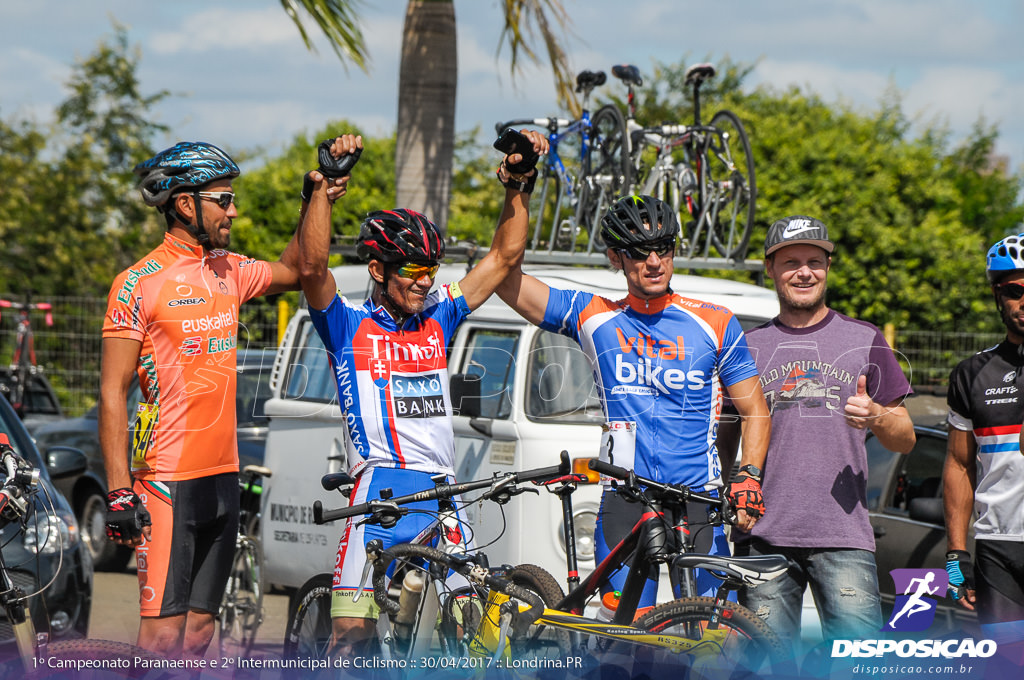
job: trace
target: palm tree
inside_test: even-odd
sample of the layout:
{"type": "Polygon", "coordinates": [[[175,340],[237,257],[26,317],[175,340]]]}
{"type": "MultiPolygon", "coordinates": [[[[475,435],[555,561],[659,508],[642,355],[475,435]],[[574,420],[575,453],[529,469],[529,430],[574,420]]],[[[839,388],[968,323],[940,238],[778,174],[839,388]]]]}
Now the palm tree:
{"type": "MultiPolygon", "coordinates": [[[[399,206],[420,211],[429,216],[444,230],[447,221],[454,152],[454,130],[457,59],[454,2],[450,0],[410,0],[407,7],[400,70],[396,157],[396,201],[399,206]]],[[[520,71],[522,54],[535,63],[539,61],[528,40],[537,31],[544,43],[552,69],[559,98],[575,115],[580,110],[574,94],[571,70],[555,29],[567,29],[569,19],[559,0],[502,0],[505,22],[499,49],[507,43],[513,76],[520,71]]],[[[344,64],[349,60],[366,70],[366,50],[355,12],[355,0],[281,0],[283,7],[298,27],[308,48],[313,49],[298,9],[312,16],[344,64]]]]}

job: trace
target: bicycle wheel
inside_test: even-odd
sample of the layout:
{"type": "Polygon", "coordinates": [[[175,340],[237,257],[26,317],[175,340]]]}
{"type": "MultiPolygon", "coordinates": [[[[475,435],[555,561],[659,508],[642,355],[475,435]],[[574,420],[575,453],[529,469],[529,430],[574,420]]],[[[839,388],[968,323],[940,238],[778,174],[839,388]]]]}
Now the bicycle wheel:
{"type": "MultiPolygon", "coordinates": [[[[570,653],[570,637],[567,631],[537,624],[530,627],[522,637],[510,636],[511,651],[514,658],[562,658],[570,653]]],[[[547,607],[555,607],[564,596],[562,589],[554,578],[547,571],[536,565],[525,564],[512,568],[507,577],[514,583],[539,595],[547,607]]]]}
{"type": "Polygon", "coordinates": [[[580,192],[582,209],[579,214],[579,225],[589,233],[597,227],[605,210],[627,190],[632,183],[629,143],[625,120],[620,110],[615,105],[606,105],[598,110],[591,119],[590,143],[587,160],[584,164],[585,174],[582,178],[580,192]]]}
{"type": "Polygon", "coordinates": [[[705,157],[710,197],[713,202],[709,207],[713,217],[710,232],[711,242],[723,257],[741,260],[745,257],[755,217],[757,192],[753,157],[749,140],[742,124],[735,114],[727,110],[721,110],[714,115],[710,124],[716,131],[708,136],[705,157]]]}
{"type": "Polygon", "coordinates": [[[327,659],[332,635],[331,603],[332,593],[332,574],[320,574],[311,578],[301,587],[296,596],[297,605],[289,620],[284,641],[283,651],[285,658],[306,658],[327,659]]]}
{"type": "Polygon", "coordinates": [[[240,538],[236,549],[230,574],[219,614],[220,630],[219,642],[221,654],[230,657],[247,655],[251,650],[258,629],[263,617],[262,557],[259,542],[250,538],[240,538]]]}
{"type": "Polygon", "coordinates": [[[29,674],[28,678],[73,677],[77,680],[86,680],[91,677],[104,678],[158,678],[181,677],[182,671],[173,669],[160,669],[158,662],[166,662],[165,656],[129,644],[106,640],[80,639],[48,643],[42,656],[43,661],[34,672],[29,674]],[[78,668],[70,665],[77,661],[104,662],[104,668],[78,668]]]}
{"type": "Polygon", "coordinates": [[[678,599],[658,606],[637,620],[634,626],[653,632],[680,636],[695,640],[705,640],[708,646],[696,648],[689,654],[673,657],[670,653],[645,649],[646,659],[656,665],[690,663],[706,668],[729,671],[739,675],[770,669],[772,663],[783,658],[787,651],[778,636],[752,611],[736,603],[728,602],[723,605],[716,625],[712,626],[709,621],[716,608],[715,599],[707,597],[691,597],[678,599]]]}

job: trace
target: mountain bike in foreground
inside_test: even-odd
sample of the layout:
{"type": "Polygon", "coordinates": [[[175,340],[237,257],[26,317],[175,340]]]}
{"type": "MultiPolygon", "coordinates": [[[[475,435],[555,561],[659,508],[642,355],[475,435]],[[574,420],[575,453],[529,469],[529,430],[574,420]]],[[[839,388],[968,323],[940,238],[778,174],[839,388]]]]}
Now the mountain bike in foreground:
{"type": "MultiPolygon", "coordinates": [[[[104,640],[82,639],[49,643],[47,633],[37,632],[26,603],[28,595],[15,583],[15,570],[9,567],[0,550],[0,605],[13,632],[18,661],[3,659],[0,665],[0,677],[13,678],[74,674],[76,678],[88,678],[91,671],[102,677],[149,678],[161,677],[160,663],[167,660],[158,654],[124,643],[104,640]]],[[[0,528],[19,523],[23,531],[27,529],[38,492],[46,487],[40,485],[40,471],[18,456],[5,433],[0,436],[0,528]]],[[[43,506],[54,512],[52,499],[44,498],[43,506]]]]}
{"type": "MultiPolygon", "coordinates": [[[[465,630],[465,621],[478,620],[479,596],[460,576],[448,582],[449,571],[434,573],[404,564],[390,578],[390,588],[377,625],[377,647],[382,657],[407,659],[431,655],[434,648],[453,656],[462,656],[462,636],[456,631],[465,630]]],[[[404,496],[383,498],[335,510],[325,510],[318,500],[313,507],[314,522],[320,524],[351,517],[365,516],[361,522],[389,526],[411,512],[425,512],[434,518],[413,543],[425,547],[433,545],[444,554],[467,555],[466,559],[476,559],[473,552],[467,553],[462,540],[451,540],[469,530],[457,515],[460,495],[482,490],[479,497],[465,503],[488,500],[502,505],[527,489],[520,488],[521,483],[565,475],[569,466],[567,454],[560,465],[502,474],[486,479],[449,484],[443,474],[435,477],[435,488],[404,496]],[[437,500],[438,511],[412,510],[407,505],[437,500]]],[[[325,658],[329,653],[332,630],[330,614],[331,596],[331,574],[313,576],[301,589],[296,599],[297,605],[289,620],[284,649],[286,656],[325,658]]],[[[351,491],[354,480],[344,472],[324,476],[321,483],[325,490],[351,491]]],[[[531,582],[531,571],[508,567],[512,579],[531,582]]],[[[368,559],[360,582],[368,586],[372,559],[368,559]]],[[[561,592],[553,578],[547,575],[548,580],[540,587],[551,586],[561,592]]],[[[372,597],[371,592],[361,593],[357,597],[372,597]]]]}

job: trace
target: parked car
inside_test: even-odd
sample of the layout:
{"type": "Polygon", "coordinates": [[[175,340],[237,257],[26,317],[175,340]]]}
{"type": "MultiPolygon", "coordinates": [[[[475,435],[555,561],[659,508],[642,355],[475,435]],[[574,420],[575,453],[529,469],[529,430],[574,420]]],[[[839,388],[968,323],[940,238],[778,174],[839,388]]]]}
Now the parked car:
{"type": "MultiPolygon", "coordinates": [[[[895,596],[894,584],[889,572],[898,568],[945,568],[946,540],[942,500],[942,473],[948,437],[943,425],[932,426],[915,426],[917,439],[914,449],[905,456],[889,451],[871,434],[867,440],[869,472],[867,502],[876,541],[876,562],[884,615],[891,611],[895,596]]],[[[935,621],[928,634],[973,627],[977,616],[946,597],[939,600],[935,621]]],[[[974,552],[973,537],[969,537],[968,550],[974,552]]]]}
{"type": "MultiPolygon", "coordinates": [[[[29,595],[29,609],[38,632],[49,631],[51,639],[86,636],[90,617],[93,583],[93,566],[90,552],[83,546],[77,521],[68,502],[55,486],[54,481],[64,477],[79,474],[86,468],[86,456],[80,451],[64,447],[51,447],[44,461],[23,424],[6,399],[0,399],[0,432],[6,434],[15,452],[40,471],[40,489],[34,500],[34,507],[24,528],[17,523],[9,525],[0,532],[0,544],[4,560],[14,583],[29,595]]],[[[0,625],[0,650],[14,644],[13,632],[9,625],[0,625]]]]}
{"type": "MultiPolygon", "coordinates": [[[[45,374],[40,368],[34,367],[28,374],[27,387],[22,396],[22,403],[16,411],[21,418],[27,430],[32,433],[43,424],[58,421],[64,418],[64,414],[55,391],[45,374]]],[[[10,402],[16,391],[15,386],[16,376],[10,367],[0,367],[0,391],[10,402]]]]}
{"type": "MultiPolygon", "coordinates": [[[[83,539],[91,552],[98,570],[109,571],[122,571],[131,559],[132,549],[114,544],[107,539],[105,529],[106,495],[107,491],[104,464],[99,442],[97,408],[93,407],[84,416],[42,425],[35,433],[36,442],[40,450],[47,451],[56,446],[68,446],[83,450],[88,460],[88,469],[77,475],[58,480],[57,485],[70,501],[82,527],[83,539]]],[[[263,454],[267,433],[267,418],[262,407],[269,395],[267,381],[275,355],[275,350],[239,350],[237,365],[238,372],[236,402],[238,426],[237,437],[241,466],[263,463],[263,454]]],[[[136,404],[142,399],[137,381],[133,381],[126,404],[130,424],[134,419],[136,404]]]]}

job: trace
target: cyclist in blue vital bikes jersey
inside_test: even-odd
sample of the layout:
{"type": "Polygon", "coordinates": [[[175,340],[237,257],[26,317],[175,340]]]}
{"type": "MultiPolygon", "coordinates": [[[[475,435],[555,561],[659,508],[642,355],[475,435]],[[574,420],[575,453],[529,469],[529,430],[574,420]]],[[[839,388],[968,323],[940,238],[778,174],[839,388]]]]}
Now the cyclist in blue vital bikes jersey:
{"type": "MultiPolygon", "coordinates": [[[[379,497],[381,489],[390,487],[396,496],[433,488],[432,475],[454,475],[454,449],[446,349],[459,324],[489,296],[524,254],[528,221],[528,202],[536,174],[533,164],[547,149],[547,141],[536,132],[525,132],[534,147],[507,155],[498,169],[498,180],[506,187],[504,208],[489,252],[461,281],[430,291],[446,248],[440,231],[424,215],[410,210],[381,210],[370,213],[361,225],[356,251],[366,260],[375,286],[369,300],[356,305],[337,295],[336,283],[328,267],[331,207],[321,174],[311,173],[314,189],[306,217],[299,232],[301,285],[309,304],[311,318],[325,346],[337,380],[340,406],[346,417],[350,459],[359,460],[350,472],[357,480],[350,502],[355,504],[379,497]]],[[[391,528],[361,525],[358,518],[350,518],[340,541],[333,583],[334,650],[337,655],[349,656],[367,652],[378,610],[371,596],[353,597],[360,585],[367,539],[381,538],[385,546],[414,540],[433,518],[413,512],[391,528]]],[[[336,158],[362,147],[362,138],[346,134],[333,142],[332,151],[336,158]]],[[[419,506],[437,512],[437,501],[419,506]]]]}
{"type": "Polygon", "coordinates": [[[949,437],[943,477],[943,493],[947,534],[947,569],[951,594],[964,608],[977,610],[980,623],[990,627],[985,636],[1021,641],[1024,630],[1024,512],[1020,509],[1024,490],[1024,461],[1020,447],[1022,412],[1019,395],[1024,388],[1024,233],[1000,240],[988,250],[986,268],[996,305],[1007,332],[1005,340],[960,362],[951,373],[947,398],[949,407],[949,437]],[[976,516],[974,562],[966,546],[971,516],[976,516]],[[1007,636],[998,635],[1000,628],[1007,636]]]}
{"type": "MultiPolygon", "coordinates": [[[[649,196],[628,196],[617,201],[602,218],[601,231],[610,265],[625,273],[628,295],[618,302],[580,291],[555,289],[516,269],[497,290],[502,299],[530,322],[578,341],[591,362],[607,421],[600,458],[660,482],[682,483],[697,490],[714,491],[724,486],[716,442],[723,387],[736,406],[743,423],[743,453],[739,478],[727,487],[739,510],[739,525],[748,530],[765,511],[757,475],[749,472],[762,466],[770,433],[768,410],[740,324],[727,308],[673,294],[670,285],[679,227],[675,214],[665,202],[649,196]]],[[[597,560],[601,560],[630,531],[645,509],[640,503],[629,503],[606,487],[596,529],[597,560]]],[[[728,555],[728,545],[721,527],[697,531],[695,544],[700,551],[728,555]]],[[[699,594],[711,594],[718,582],[708,574],[698,574],[699,594]]],[[[649,579],[640,606],[654,605],[658,581],[649,579]]],[[[619,590],[625,581],[624,569],[612,576],[612,587],[619,590]]],[[[691,526],[700,523],[691,515],[691,526]]]]}

